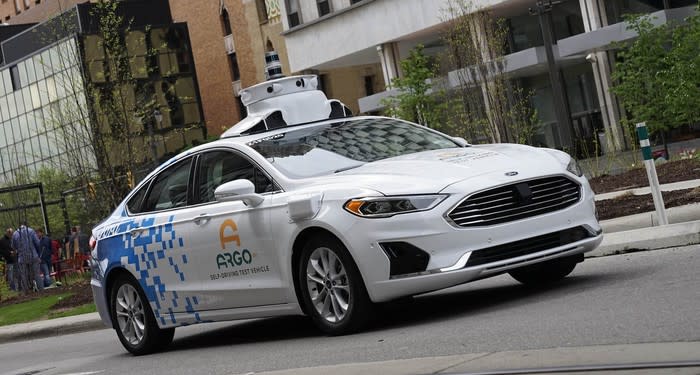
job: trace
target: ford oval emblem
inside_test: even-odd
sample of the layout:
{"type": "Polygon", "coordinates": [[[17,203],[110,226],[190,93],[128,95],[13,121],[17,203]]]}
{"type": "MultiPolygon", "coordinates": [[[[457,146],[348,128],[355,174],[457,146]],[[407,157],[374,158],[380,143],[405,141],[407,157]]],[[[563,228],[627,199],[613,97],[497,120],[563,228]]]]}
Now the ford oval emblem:
{"type": "Polygon", "coordinates": [[[516,171],[512,171],[510,172],[506,172],[505,175],[508,176],[514,176],[518,175],[518,172],[516,171]]]}

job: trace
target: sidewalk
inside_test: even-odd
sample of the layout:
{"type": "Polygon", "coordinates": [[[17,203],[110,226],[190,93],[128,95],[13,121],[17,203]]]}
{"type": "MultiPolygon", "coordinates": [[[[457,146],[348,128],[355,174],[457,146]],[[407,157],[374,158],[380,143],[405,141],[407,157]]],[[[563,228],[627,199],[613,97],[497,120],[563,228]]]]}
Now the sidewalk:
{"type": "MultiPolygon", "coordinates": [[[[634,215],[601,221],[604,233],[604,239],[600,246],[595,250],[586,254],[587,258],[605,256],[640,250],[651,250],[696,244],[700,243],[700,204],[693,204],[668,209],[669,220],[671,224],[662,227],[658,225],[653,212],[634,215]]],[[[69,317],[0,327],[0,344],[16,341],[54,336],[106,328],[102,323],[97,312],[69,317]]],[[[700,180],[693,180],[680,183],[662,185],[663,191],[683,189],[700,186],[700,180]]],[[[618,195],[633,193],[644,194],[644,188],[604,194],[596,196],[596,200],[603,199],[610,199],[618,195]]]]}
{"type": "Polygon", "coordinates": [[[639,370],[643,373],[697,374],[700,367],[700,342],[680,342],[678,343],[649,343],[618,345],[602,345],[578,347],[565,347],[516,351],[474,353],[458,355],[394,360],[377,362],[344,364],[263,372],[255,373],[259,375],[321,375],[330,374],[339,375],[370,374],[396,375],[417,374],[477,374],[481,375],[510,374],[593,373],[616,374],[623,372],[613,370],[639,370]]]}

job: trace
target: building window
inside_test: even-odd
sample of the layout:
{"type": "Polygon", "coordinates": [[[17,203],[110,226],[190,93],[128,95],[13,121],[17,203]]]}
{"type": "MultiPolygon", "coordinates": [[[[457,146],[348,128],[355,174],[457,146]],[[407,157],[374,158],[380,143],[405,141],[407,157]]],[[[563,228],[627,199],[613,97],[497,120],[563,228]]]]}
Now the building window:
{"type": "Polygon", "coordinates": [[[351,0],[351,5],[354,4],[358,3],[364,0],[351,0]]]}
{"type": "Polygon", "coordinates": [[[688,6],[695,5],[699,4],[697,0],[669,0],[669,7],[672,8],[683,7],[688,6]]]}
{"type": "Polygon", "coordinates": [[[245,119],[243,118],[247,117],[247,107],[244,105],[240,96],[237,96],[236,98],[239,110],[240,119],[245,119]]]}
{"type": "Polygon", "coordinates": [[[374,87],[375,77],[372,75],[368,76],[364,76],[364,84],[366,95],[366,96],[370,96],[374,94],[375,92],[374,87]]]}
{"type": "Polygon", "coordinates": [[[317,89],[323,92],[329,97],[331,97],[329,90],[327,76],[326,74],[318,74],[317,77],[317,83],[318,81],[317,89]]]}
{"type": "Polygon", "coordinates": [[[237,57],[235,52],[233,53],[228,55],[233,79],[233,81],[239,81],[241,78],[240,74],[239,65],[237,61],[237,57]]]}
{"type": "Polygon", "coordinates": [[[290,28],[294,27],[302,23],[300,12],[298,0],[286,0],[287,10],[287,15],[290,28]]]}
{"type": "Polygon", "coordinates": [[[19,70],[17,65],[13,65],[15,66],[10,67],[10,71],[12,87],[13,91],[17,91],[17,90],[21,89],[21,83],[19,70]]]}
{"type": "Polygon", "coordinates": [[[231,26],[228,12],[226,8],[222,9],[221,17],[221,21],[224,34],[224,36],[230,35],[232,34],[232,30],[231,26]]]}
{"type": "Polygon", "coordinates": [[[330,0],[317,0],[317,5],[318,9],[319,17],[321,17],[330,13],[331,11],[330,4],[330,0]]]}
{"type": "Polygon", "coordinates": [[[256,4],[260,23],[264,23],[268,21],[268,11],[267,7],[266,2],[265,0],[256,0],[256,4]]]}

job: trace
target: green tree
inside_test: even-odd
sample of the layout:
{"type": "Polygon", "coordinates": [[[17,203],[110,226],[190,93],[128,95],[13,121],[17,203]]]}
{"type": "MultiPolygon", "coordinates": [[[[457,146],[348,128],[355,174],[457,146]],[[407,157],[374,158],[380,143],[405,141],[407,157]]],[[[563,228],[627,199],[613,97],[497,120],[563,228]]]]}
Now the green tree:
{"type": "MultiPolygon", "coordinates": [[[[90,14],[95,23],[96,33],[82,36],[77,44],[72,40],[62,42],[54,49],[55,57],[44,69],[55,69],[54,79],[57,89],[65,94],[65,98],[51,108],[49,117],[45,118],[45,127],[51,137],[50,141],[61,153],[54,168],[63,168],[71,179],[63,190],[75,188],[88,192],[80,197],[89,217],[104,217],[120,202],[130,189],[128,175],[142,176],[144,167],[152,166],[147,127],[155,122],[154,113],[159,106],[154,85],[149,78],[155,69],[152,62],[156,53],[148,38],[150,27],[140,30],[132,30],[130,21],[120,15],[120,1],[98,0],[91,4],[90,14]]],[[[42,37],[48,42],[58,42],[61,37],[75,33],[75,21],[70,17],[56,16],[50,23],[51,27],[44,28],[42,37]]]]}
{"type": "Polygon", "coordinates": [[[674,115],[670,115],[672,110],[667,103],[669,85],[667,81],[668,77],[667,73],[671,68],[668,43],[671,39],[671,30],[666,24],[659,26],[654,25],[650,16],[639,16],[627,18],[629,29],[633,30],[640,36],[626,48],[621,49],[618,53],[618,59],[612,76],[616,84],[612,89],[628,113],[626,123],[630,126],[639,122],[646,122],[650,132],[657,133],[666,131],[678,125],[674,115]]]}
{"type": "Polygon", "coordinates": [[[408,57],[400,62],[403,76],[393,79],[392,84],[399,94],[385,100],[388,114],[400,118],[418,123],[425,126],[432,127],[437,127],[444,112],[444,104],[440,103],[438,96],[433,91],[431,83],[433,78],[437,75],[437,65],[432,62],[429,57],[424,54],[424,45],[419,45],[411,50],[408,57]]]}
{"type": "Polygon", "coordinates": [[[452,73],[450,79],[457,87],[453,90],[448,91],[452,121],[457,127],[459,135],[477,141],[531,143],[539,122],[530,101],[531,92],[525,90],[507,76],[504,57],[506,53],[508,30],[504,20],[496,17],[489,11],[478,6],[469,0],[448,0],[444,20],[449,26],[445,30],[442,38],[446,47],[441,71],[452,73]]]}
{"type": "Polygon", "coordinates": [[[628,117],[625,121],[630,127],[639,122],[646,122],[650,132],[661,136],[665,145],[668,131],[677,127],[697,121],[700,116],[700,44],[700,16],[696,15],[690,17],[680,24],[669,23],[656,26],[650,16],[634,16],[627,19],[629,29],[633,30],[639,35],[634,41],[620,50],[613,77],[615,84],[612,90],[617,96],[628,113],[628,117]]]}

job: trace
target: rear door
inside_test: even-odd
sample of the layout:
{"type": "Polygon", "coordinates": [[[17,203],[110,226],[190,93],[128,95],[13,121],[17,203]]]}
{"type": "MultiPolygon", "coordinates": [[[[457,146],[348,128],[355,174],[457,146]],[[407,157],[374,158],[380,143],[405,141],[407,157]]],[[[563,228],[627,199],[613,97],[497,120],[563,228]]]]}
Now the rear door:
{"type": "Polygon", "coordinates": [[[186,234],[191,223],[191,191],[194,163],[194,157],[190,157],[167,168],[154,177],[146,190],[137,192],[127,204],[131,221],[124,237],[124,251],[121,255],[121,264],[130,269],[141,285],[157,318],[163,326],[177,323],[174,313],[183,312],[192,313],[191,320],[198,320],[197,311],[199,285],[194,277],[195,271],[189,261],[192,245],[186,234]]]}

